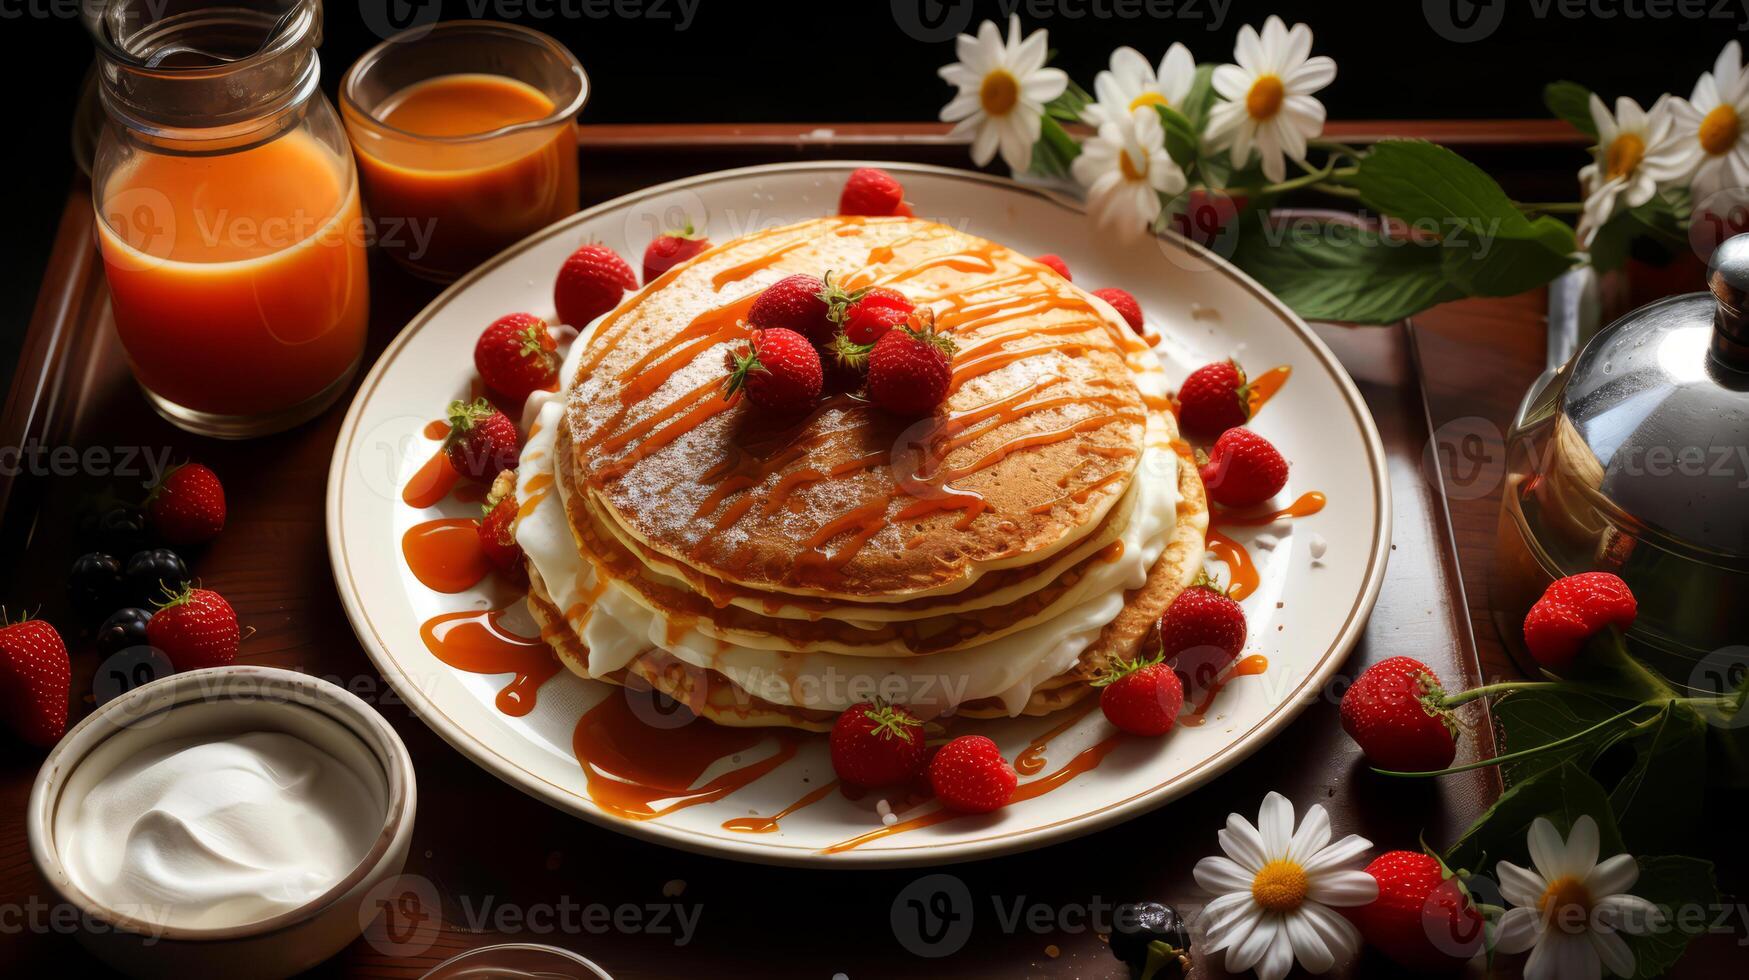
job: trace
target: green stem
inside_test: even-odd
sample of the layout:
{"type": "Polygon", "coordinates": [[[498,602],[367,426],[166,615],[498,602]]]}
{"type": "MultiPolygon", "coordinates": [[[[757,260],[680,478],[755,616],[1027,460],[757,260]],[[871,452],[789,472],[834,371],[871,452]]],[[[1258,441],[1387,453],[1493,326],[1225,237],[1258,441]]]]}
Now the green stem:
{"type": "Polygon", "coordinates": [[[1633,706],[1578,733],[1539,746],[1461,766],[1436,771],[1422,772],[1404,772],[1379,769],[1375,767],[1374,771],[1382,775],[1401,777],[1430,777],[1454,774],[1498,765],[1534,756],[1578,741],[1647,707],[1646,702],[1633,706]]]}
{"type": "Polygon", "coordinates": [[[1441,702],[1443,706],[1448,708],[1460,706],[1475,700],[1510,691],[1533,690],[1543,690],[1559,688],[1565,686],[1555,682],[1543,681],[1513,681],[1486,685],[1448,696],[1441,702]]]}
{"type": "Polygon", "coordinates": [[[1513,201],[1513,205],[1521,210],[1555,213],[1577,214],[1582,212],[1584,205],[1580,202],[1521,202],[1513,201]]]}

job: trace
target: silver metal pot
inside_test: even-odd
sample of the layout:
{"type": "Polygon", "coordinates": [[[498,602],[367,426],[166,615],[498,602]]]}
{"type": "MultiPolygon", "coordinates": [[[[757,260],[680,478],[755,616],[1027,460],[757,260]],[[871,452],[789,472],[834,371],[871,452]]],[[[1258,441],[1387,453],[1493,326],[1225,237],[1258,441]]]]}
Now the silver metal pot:
{"type": "Polygon", "coordinates": [[[1519,643],[1523,615],[1554,577],[1590,570],[1611,571],[1625,578],[1640,601],[1640,615],[1628,638],[1635,653],[1675,684],[1702,692],[1733,685],[1749,659],[1749,250],[1749,234],[1723,242],[1710,261],[1706,291],[1671,297],[1637,309],[1603,329],[1563,366],[1541,379],[1523,401],[1508,438],[1508,475],[1502,506],[1491,602],[1509,645],[1519,643]]]}

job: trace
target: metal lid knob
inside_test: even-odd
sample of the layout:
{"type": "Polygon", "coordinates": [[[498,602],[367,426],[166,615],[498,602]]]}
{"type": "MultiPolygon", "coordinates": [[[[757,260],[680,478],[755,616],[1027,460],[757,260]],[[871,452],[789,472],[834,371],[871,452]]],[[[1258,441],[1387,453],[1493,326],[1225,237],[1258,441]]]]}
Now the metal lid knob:
{"type": "Polygon", "coordinates": [[[1741,371],[1749,369],[1749,234],[1739,234],[1721,243],[1709,263],[1708,285],[1716,304],[1714,320],[1713,357],[1725,366],[1741,371]]]}

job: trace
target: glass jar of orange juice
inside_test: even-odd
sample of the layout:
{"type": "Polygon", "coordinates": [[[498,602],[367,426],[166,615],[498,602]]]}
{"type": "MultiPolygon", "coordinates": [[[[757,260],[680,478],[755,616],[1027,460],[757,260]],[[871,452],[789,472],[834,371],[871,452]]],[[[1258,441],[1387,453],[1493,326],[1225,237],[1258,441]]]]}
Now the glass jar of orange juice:
{"type": "Polygon", "coordinates": [[[376,247],[418,276],[450,282],[520,239],[577,211],[580,201],[575,119],[588,97],[588,80],[580,63],[565,47],[545,34],[515,25],[485,21],[449,21],[415,27],[394,36],[367,52],[349,69],[339,88],[341,111],[358,159],[368,211],[379,231],[376,247]]]}
{"type": "Polygon", "coordinates": [[[99,88],[108,121],[93,164],[92,183],[98,235],[116,327],[137,380],[158,412],[185,430],[222,438],[247,438],[287,429],[320,413],[344,391],[363,355],[368,317],[365,237],[354,163],[337,114],[318,88],[321,0],[112,0],[86,14],[99,54],[99,88]]]}

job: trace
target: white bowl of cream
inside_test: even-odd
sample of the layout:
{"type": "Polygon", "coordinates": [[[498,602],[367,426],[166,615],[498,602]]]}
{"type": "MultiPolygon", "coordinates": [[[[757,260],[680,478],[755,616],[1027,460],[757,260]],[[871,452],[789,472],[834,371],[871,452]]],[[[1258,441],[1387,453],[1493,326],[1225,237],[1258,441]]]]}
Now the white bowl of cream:
{"type": "Polygon", "coordinates": [[[323,961],[358,936],[375,914],[364,902],[374,887],[402,871],[417,805],[413,771],[404,744],[379,714],[352,695],[318,678],[275,668],[232,666],[183,673],[142,686],[105,704],[69,733],[43,763],[27,811],[32,855],[46,881],[91,924],[79,937],[96,955],[135,976],[248,975],[258,980],[291,975],[323,961]]]}

